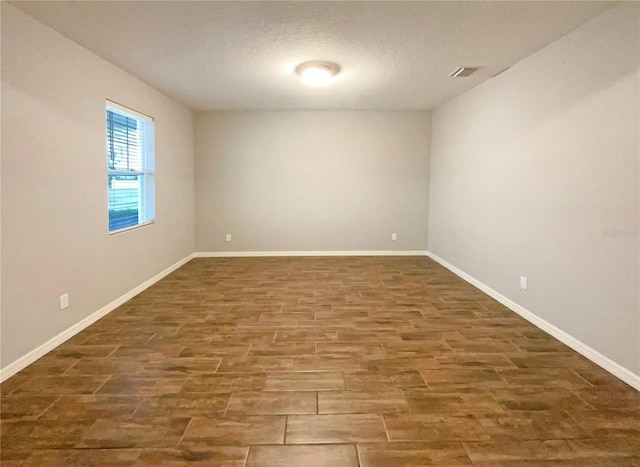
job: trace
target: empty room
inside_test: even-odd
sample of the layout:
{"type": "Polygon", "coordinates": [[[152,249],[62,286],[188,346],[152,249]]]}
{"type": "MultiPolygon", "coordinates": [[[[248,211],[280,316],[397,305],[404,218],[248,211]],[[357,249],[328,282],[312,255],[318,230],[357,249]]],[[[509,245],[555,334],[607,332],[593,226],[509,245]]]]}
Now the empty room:
{"type": "Polygon", "coordinates": [[[255,1],[67,1],[1,1],[1,157],[0,462],[2,466],[223,466],[228,467],[557,466],[640,466],[640,3],[604,1],[255,1]]]}

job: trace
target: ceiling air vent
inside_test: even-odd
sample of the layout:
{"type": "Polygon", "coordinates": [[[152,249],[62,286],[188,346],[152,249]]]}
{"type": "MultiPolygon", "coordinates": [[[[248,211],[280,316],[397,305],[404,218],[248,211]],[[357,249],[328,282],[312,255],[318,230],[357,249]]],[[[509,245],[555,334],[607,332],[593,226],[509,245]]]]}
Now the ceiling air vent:
{"type": "Polygon", "coordinates": [[[478,70],[478,67],[460,67],[453,71],[449,76],[454,77],[467,77],[469,76],[478,70]]]}

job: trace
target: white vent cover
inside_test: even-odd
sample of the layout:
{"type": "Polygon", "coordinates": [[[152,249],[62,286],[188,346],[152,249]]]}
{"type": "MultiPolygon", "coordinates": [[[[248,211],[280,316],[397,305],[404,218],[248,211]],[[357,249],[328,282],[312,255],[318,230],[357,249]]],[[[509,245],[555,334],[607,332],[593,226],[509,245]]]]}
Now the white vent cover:
{"type": "Polygon", "coordinates": [[[478,67],[460,67],[453,71],[449,76],[454,77],[467,77],[469,76],[478,70],[478,67]]]}

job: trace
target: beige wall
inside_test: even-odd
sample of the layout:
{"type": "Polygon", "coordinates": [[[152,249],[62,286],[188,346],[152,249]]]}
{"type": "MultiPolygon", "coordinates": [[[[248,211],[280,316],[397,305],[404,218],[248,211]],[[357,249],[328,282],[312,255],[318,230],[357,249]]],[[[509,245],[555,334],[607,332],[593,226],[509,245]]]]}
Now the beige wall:
{"type": "Polygon", "coordinates": [[[434,114],[432,139],[429,250],[632,372],[640,375],[639,252],[639,56],[639,4],[626,4],[609,11],[523,61],[502,74],[439,108],[434,114]],[[518,288],[520,275],[529,277],[528,291],[518,288]]]}
{"type": "Polygon", "coordinates": [[[320,111],[319,112],[216,112],[196,113],[196,250],[202,252],[243,251],[343,251],[366,250],[426,250],[427,228],[430,112],[320,111]],[[227,233],[232,235],[231,243],[224,241],[227,233]],[[397,233],[398,241],[391,241],[391,233],[397,233]]]}
{"type": "Polygon", "coordinates": [[[3,2],[2,9],[2,323],[1,363],[4,367],[194,251],[193,238],[193,117],[189,110],[3,2]],[[104,107],[108,98],[156,118],[156,224],[115,235],[108,235],[104,107]],[[70,293],[70,307],[60,312],[58,298],[63,293],[70,293]]]}

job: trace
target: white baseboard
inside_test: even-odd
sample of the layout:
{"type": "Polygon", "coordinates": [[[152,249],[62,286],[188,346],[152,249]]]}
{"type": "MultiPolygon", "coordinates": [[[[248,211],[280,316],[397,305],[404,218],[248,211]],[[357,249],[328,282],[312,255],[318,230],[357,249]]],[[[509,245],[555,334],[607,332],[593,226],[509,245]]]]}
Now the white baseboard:
{"type": "Polygon", "coordinates": [[[0,369],[0,382],[4,381],[32,363],[95,322],[163,278],[195,257],[195,254],[191,254],[184,258],[136,287],[103,307],[52,338],[13,362],[0,369]]]}
{"type": "Polygon", "coordinates": [[[355,251],[252,251],[208,252],[196,252],[195,257],[205,258],[206,257],[300,257],[304,256],[313,257],[338,256],[427,256],[427,250],[403,250],[397,251],[375,250],[357,250],[355,251]]]}
{"type": "Polygon", "coordinates": [[[640,391],[640,376],[625,368],[579,340],[504,296],[495,290],[461,270],[431,252],[427,252],[427,256],[440,264],[458,276],[485,293],[533,324],[579,353],[631,386],[640,391]]]}

